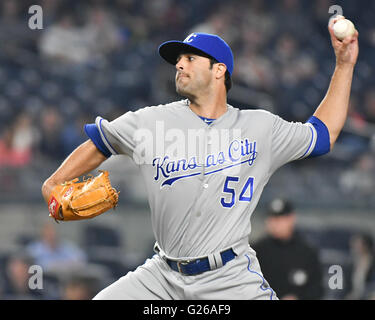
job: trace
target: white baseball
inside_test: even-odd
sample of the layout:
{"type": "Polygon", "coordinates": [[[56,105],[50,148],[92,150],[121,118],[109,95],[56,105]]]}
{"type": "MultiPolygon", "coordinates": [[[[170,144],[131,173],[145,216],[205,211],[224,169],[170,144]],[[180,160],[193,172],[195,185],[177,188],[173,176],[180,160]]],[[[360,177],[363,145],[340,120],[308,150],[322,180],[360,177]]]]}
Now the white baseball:
{"type": "Polygon", "coordinates": [[[354,25],[350,20],[346,19],[340,19],[342,20],[338,20],[333,26],[333,29],[334,33],[337,38],[337,39],[342,40],[348,36],[350,36],[354,35],[356,30],[354,25]]]}

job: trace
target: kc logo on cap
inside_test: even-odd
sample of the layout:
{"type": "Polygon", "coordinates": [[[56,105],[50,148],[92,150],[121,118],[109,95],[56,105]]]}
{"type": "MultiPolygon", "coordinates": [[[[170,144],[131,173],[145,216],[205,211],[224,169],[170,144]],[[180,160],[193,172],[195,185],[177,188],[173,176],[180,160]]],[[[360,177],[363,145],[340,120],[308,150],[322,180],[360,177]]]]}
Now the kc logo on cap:
{"type": "Polygon", "coordinates": [[[177,61],[177,58],[181,52],[185,51],[189,51],[189,49],[194,49],[206,54],[215,59],[219,62],[225,64],[229,73],[232,74],[234,65],[233,56],[231,49],[227,43],[223,39],[216,35],[204,33],[195,32],[187,36],[184,41],[180,41],[174,40],[165,42],[159,46],[159,54],[168,62],[175,65],[177,61]]]}
{"type": "Polygon", "coordinates": [[[189,35],[183,42],[185,43],[189,43],[193,41],[196,36],[197,38],[197,34],[193,33],[189,35]]]}

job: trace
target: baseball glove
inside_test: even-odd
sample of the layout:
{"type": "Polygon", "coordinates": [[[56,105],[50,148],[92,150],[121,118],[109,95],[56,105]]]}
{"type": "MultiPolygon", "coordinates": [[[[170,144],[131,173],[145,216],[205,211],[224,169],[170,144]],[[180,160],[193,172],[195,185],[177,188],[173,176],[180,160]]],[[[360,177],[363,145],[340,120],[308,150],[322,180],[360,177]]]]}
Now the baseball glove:
{"type": "Polygon", "coordinates": [[[95,177],[91,177],[81,182],[78,182],[78,178],[75,179],[56,186],[52,191],[48,202],[49,216],[55,219],[56,221],[61,220],[65,221],[89,219],[95,217],[116,206],[118,202],[118,192],[112,187],[108,175],[108,171],[100,171],[99,175],[95,177]]]}

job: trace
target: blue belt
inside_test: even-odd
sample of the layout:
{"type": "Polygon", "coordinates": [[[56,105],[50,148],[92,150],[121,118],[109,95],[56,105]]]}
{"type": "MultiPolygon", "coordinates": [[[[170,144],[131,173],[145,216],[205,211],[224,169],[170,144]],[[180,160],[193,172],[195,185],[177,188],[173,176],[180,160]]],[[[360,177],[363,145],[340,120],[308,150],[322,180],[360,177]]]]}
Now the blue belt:
{"type": "MultiPolygon", "coordinates": [[[[177,261],[166,258],[166,262],[173,270],[185,275],[195,275],[211,270],[208,257],[203,257],[205,258],[201,258],[193,260],[181,260],[177,261]]],[[[220,253],[223,265],[235,258],[236,255],[231,247],[230,249],[224,251],[220,253]]]]}

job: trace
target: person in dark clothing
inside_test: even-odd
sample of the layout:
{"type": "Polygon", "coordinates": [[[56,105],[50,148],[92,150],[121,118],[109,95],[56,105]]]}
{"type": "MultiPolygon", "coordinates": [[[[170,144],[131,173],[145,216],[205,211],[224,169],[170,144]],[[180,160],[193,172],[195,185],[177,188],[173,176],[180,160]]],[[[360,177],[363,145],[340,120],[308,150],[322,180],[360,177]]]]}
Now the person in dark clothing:
{"type": "Polygon", "coordinates": [[[275,199],[270,204],[265,224],[267,235],[251,246],[255,250],[262,269],[263,275],[280,299],[289,300],[314,300],[321,299],[323,294],[323,278],[321,265],[319,259],[317,250],[309,245],[295,229],[296,219],[296,214],[291,202],[283,199],[275,199]]]}
{"type": "Polygon", "coordinates": [[[375,291],[375,261],[374,244],[372,235],[365,232],[360,232],[353,235],[350,242],[350,246],[352,261],[350,276],[350,282],[349,284],[350,290],[345,299],[350,300],[372,299],[375,291]]]}

